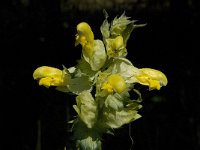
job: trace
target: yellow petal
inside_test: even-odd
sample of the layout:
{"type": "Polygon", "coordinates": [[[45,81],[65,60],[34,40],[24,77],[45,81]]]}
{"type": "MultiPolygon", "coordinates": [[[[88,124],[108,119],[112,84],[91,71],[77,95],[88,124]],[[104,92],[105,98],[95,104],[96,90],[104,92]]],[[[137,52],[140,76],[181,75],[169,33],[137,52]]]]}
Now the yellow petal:
{"type": "Polygon", "coordinates": [[[123,42],[123,37],[121,36],[117,36],[115,39],[114,43],[114,47],[117,51],[118,50],[122,47],[123,47],[124,41],[123,42]]]}
{"type": "Polygon", "coordinates": [[[118,93],[123,93],[121,92],[125,91],[126,87],[126,85],[125,81],[122,76],[121,76],[117,74],[112,74],[114,75],[110,75],[105,83],[103,84],[102,89],[107,91],[108,93],[112,93],[114,91],[118,93]]]}
{"type": "Polygon", "coordinates": [[[166,86],[168,82],[167,78],[164,73],[161,72],[161,71],[149,68],[141,68],[143,69],[139,69],[139,73],[140,72],[136,77],[138,79],[139,83],[145,85],[149,86],[150,91],[151,90],[155,89],[160,90],[160,89],[162,86],[166,86]]]}
{"type": "Polygon", "coordinates": [[[75,45],[81,44],[83,48],[84,54],[90,57],[92,57],[94,44],[94,35],[91,28],[88,23],[84,22],[82,22],[77,25],[77,29],[76,40],[75,45]]]}
{"type": "Polygon", "coordinates": [[[101,89],[107,91],[109,93],[113,93],[113,88],[109,83],[105,83],[103,84],[101,89]]]}
{"type": "Polygon", "coordinates": [[[44,66],[40,66],[42,67],[39,67],[35,70],[33,74],[33,78],[36,80],[39,80],[39,85],[42,85],[46,87],[53,86],[61,86],[63,83],[63,75],[62,70],[52,67],[44,66]]]}
{"type": "Polygon", "coordinates": [[[82,22],[78,24],[77,27],[77,33],[78,31],[76,38],[76,42],[81,44],[83,46],[87,43],[93,43],[94,39],[94,35],[91,28],[88,23],[84,22],[82,22]]]}
{"type": "Polygon", "coordinates": [[[116,38],[110,39],[112,38],[106,39],[107,46],[106,44],[107,52],[108,56],[111,57],[122,56],[124,52],[122,51],[126,50],[124,48],[124,44],[123,37],[121,36],[117,36],[116,38]]]}

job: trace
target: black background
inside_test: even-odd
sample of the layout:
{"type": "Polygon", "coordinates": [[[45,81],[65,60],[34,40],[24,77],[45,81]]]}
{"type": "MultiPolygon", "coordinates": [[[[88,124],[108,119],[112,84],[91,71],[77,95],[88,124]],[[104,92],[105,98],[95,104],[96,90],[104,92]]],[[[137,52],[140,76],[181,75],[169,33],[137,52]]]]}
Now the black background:
{"type": "MultiPolygon", "coordinates": [[[[66,122],[71,119],[67,114],[74,111],[71,107],[74,102],[74,97],[54,90],[53,88],[48,89],[38,86],[37,82],[33,80],[32,75],[33,71],[38,67],[44,65],[60,68],[64,65],[68,67],[74,66],[80,57],[81,48],[74,46],[74,40],[76,32],[76,26],[79,22],[84,21],[88,22],[91,26],[96,38],[102,39],[99,28],[104,19],[102,8],[94,9],[81,9],[77,7],[69,5],[66,10],[61,9],[61,2],[54,0],[50,1],[46,0],[8,0],[0,3],[0,77],[0,86],[1,134],[1,150],[36,150],[38,126],[38,120],[40,120],[42,130],[41,143],[42,150],[62,150],[69,141],[68,127],[66,122]]],[[[126,5],[119,7],[116,5],[106,9],[111,19],[122,14],[125,9],[126,15],[141,23],[147,23],[147,26],[134,30],[128,42],[128,57],[136,67],[142,68],[147,67],[160,70],[165,73],[168,78],[169,83],[159,91],[149,91],[144,87],[140,87],[143,95],[143,107],[140,112],[143,117],[131,124],[131,134],[134,141],[133,150],[174,150],[178,149],[187,150],[200,150],[200,99],[198,53],[199,50],[200,4],[198,0],[166,0],[170,5],[165,6],[162,1],[145,0],[143,1],[135,1],[135,5],[126,10],[126,5]]],[[[131,145],[131,141],[129,137],[129,125],[125,126],[115,131],[115,136],[109,135],[104,135],[103,145],[103,149],[129,149],[131,145]]]]}

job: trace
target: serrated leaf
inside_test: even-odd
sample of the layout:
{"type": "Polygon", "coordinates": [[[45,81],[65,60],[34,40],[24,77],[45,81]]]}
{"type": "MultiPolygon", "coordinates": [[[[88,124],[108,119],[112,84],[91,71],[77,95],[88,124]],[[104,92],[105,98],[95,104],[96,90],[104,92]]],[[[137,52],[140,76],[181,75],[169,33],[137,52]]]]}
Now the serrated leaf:
{"type": "Polygon", "coordinates": [[[105,19],[102,24],[100,28],[101,34],[102,32],[103,40],[106,38],[109,38],[110,36],[110,22],[109,24],[107,18],[109,17],[107,12],[105,10],[103,11],[104,13],[105,19]]]}
{"type": "Polygon", "coordinates": [[[83,56],[87,63],[88,62],[90,64],[91,68],[93,71],[97,71],[105,64],[107,57],[104,45],[102,41],[100,40],[94,40],[94,42],[93,53],[91,57],[90,57],[84,53],[84,50],[83,52],[83,56]]]}
{"type": "Polygon", "coordinates": [[[110,31],[112,36],[114,36],[114,37],[122,34],[122,32],[126,29],[128,24],[133,23],[133,21],[128,19],[130,19],[130,17],[128,17],[125,15],[125,11],[120,17],[115,17],[111,24],[110,31]]]}
{"type": "Polygon", "coordinates": [[[123,101],[122,101],[113,95],[110,95],[106,98],[105,103],[105,108],[106,106],[109,110],[109,108],[117,111],[118,110],[123,108],[123,101]]]}
{"type": "Polygon", "coordinates": [[[87,91],[84,91],[81,93],[76,98],[77,105],[73,105],[73,107],[78,114],[79,118],[84,122],[87,127],[88,128],[92,128],[94,125],[96,121],[98,113],[97,110],[97,105],[92,96],[91,93],[87,91]]]}
{"type": "Polygon", "coordinates": [[[142,116],[135,110],[128,109],[124,109],[119,111],[115,111],[105,110],[104,113],[103,111],[104,117],[103,123],[104,121],[106,125],[111,128],[120,128],[120,127],[133,121],[140,118],[142,116]]]}
{"type": "Polygon", "coordinates": [[[73,93],[78,95],[79,94],[84,91],[91,91],[92,89],[92,83],[87,76],[83,76],[79,77],[71,79],[68,85],[68,87],[69,91],[73,93]]]}

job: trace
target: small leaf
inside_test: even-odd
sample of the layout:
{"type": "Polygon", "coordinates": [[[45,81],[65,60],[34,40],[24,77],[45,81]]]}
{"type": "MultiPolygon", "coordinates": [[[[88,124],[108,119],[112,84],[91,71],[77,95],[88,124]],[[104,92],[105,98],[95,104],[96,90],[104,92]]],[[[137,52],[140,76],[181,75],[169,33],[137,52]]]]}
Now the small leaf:
{"type": "Polygon", "coordinates": [[[92,96],[90,92],[86,91],[84,91],[81,93],[76,98],[77,105],[73,105],[73,106],[75,110],[78,114],[79,118],[84,122],[87,127],[88,128],[92,128],[96,122],[97,116],[98,114],[97,109],[97,105],[92,96]]]}
{"type": "Polygon", "coordinates": [[[123,101],[122,101],[118,99],[113,95],[109,95],[106,99],[105,102],[105,106],[108,108],[110,108],[117,111],[118,110],[122,108],[123,108],[123,101]]]}
{"type": "Polygon", "coordinates": [[[100,28],[100,30],[103,36],[103,39],[111,37],[110,36],[110,22],[109,24],[107,18],[109,17],[107,12],[105,10],[103,11],[105,18],[105,19],[102,24],[100,28]]]}

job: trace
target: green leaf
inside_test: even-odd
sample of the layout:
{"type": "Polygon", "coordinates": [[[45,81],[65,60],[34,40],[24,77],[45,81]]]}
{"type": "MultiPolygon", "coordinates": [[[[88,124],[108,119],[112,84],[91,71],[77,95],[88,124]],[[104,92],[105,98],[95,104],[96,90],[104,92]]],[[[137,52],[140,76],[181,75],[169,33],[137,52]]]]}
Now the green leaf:
{"type": "Polygon", "coordinates": [[[76,146],[78,150],[102,150],[101,145],[101,140],[99,139],[95,139],[94,141],[93,137],[89,136],[85,137],[87,138],[81,139],[76,141],[76,146]]]}
{"type": "Polygon", "coordinates": [[[102,41],[100,40],[94,40],[93,54],[92,57],[89,57],[83,53],[83,56],[87,63],[88,62],[90,64],[91,68],[93,71],[97,71],[100,70],[101,66],[102,68],[105,63],[107,58],[107,57],[104,45],[102,41]]]}
{"type": "Polygon", "coordinates": [[[101,137],[102,133],[95,125],[93,128],[89,128],[85,125],[86,124],[79,119],[76,119],[76,120],[72,129],[73,131],[73,137],[76,141],[76,149],[81,150],[101,150],[101,137]]]}
{"type": "Polygon", "coordinates": [[[75,70],[73,68],[75,67],[72,67],[68,69],[63,65],[62,75],[63,77],[64,82],[64,86],[57,86],[55,89],[62,92],[70,92],[68,88],[68,85],[71,79],[71,74],[73,73],[69,71],[75,70]]]}
{"type": "Polygon", "coordinates": [[[135,120],[140,118],[141,116],[136,110],[132,110],[127,108],[125,108],[119,111],[112,111],[107,109],[103,112],[104,118],[102,122],[103,122],[110,128],[119,128],[125,124],[127,124],[135,120]]]}
{"type": "Polygon", "coordinates": [[[92,96],[90,92],[86,91],[84,91],[81,93],[76,98],[77,105],[73,105],[73,107],[78,114],[79,118],[84,122],[87,127],[88,128],[92,128],[96,122],[97,117],[98,113],[97,109],[97,105],[92,96]]]}
{"type": "Polygon", "coordinates": [[[126,81],[128,83],[133,83],[137,81],[134,76],[138,74],[139,73],[139,69],[132,65],[132,64],[128,59],[124,58],[117,58],[115,59],[114,59],[113,63],[109,66],[107,70],[104,71],[105,73],[118,74],[122,76],[126,81]]]}
{"type": "Polygon", "coordinates": [[[103,40],[110,37],[110,22],[109,24],[107,18],[109,17],[107,12],[105,10],[103,11],[105,18],[105,19],[102,24],[100,28],[101,34],[102,32],[103,40]]]}
{"type": "Polygon", "coordinates": [[[110,95],[106,98],[104,107],[103,108],[101,114],[98,115],[101,116],[101,126],[104,126],[105,129],[107,125],[107,128],[119,128],[124,125],[136,120],[142,116],[138,114],[138,110],[143,107],[142,106],[140,103],[142,101],[139,101],[140,97],[138,100],[131,100],[129,97],[128,91],[127,93],[122,94],[118,94],[110,95]]]}
{"type": "Polygon", "coordinates": [[[111,24],[111,29],[110,27],[111,35],[115,37],[119,35],[122,35],[122,32],[127,28],[127,24],[128,26],[129,24],[135,22],[131,20],[130,19],[129,21],[130,17],[125,16],[125,12],[118,18],[119,17],[115,17],[111,24]]]}
{"type": "Polygon", "coordinates": [[[109,108],[114,110],[118,110],[122,108],[123,108],[123,101],[113,95],[109,95],[106,99],[105,101],[105,105],[109,110],[109,108]]]}
{"type": "Polygon", "coordinates": [[[79,77],[71,79],[68,85],[68,87],[69,91],[73,93],[78,95],[79,94],[84,91],[91,91],[92,89],[92,83],[87,76],[81,76],[83,77],[79,77]]]}
{"type": "Polygon", "coordinates": [[[91,81],[94,80],[95,76],[96,78],[97,71],[92,70],[90,65],[89,63],[84,60],[86,59],[82,59],[78,60],[78,63],[76,67],[77,68],[75,74],[74,72],[74,77],[76,77],[87,76],[91,81]]]}

